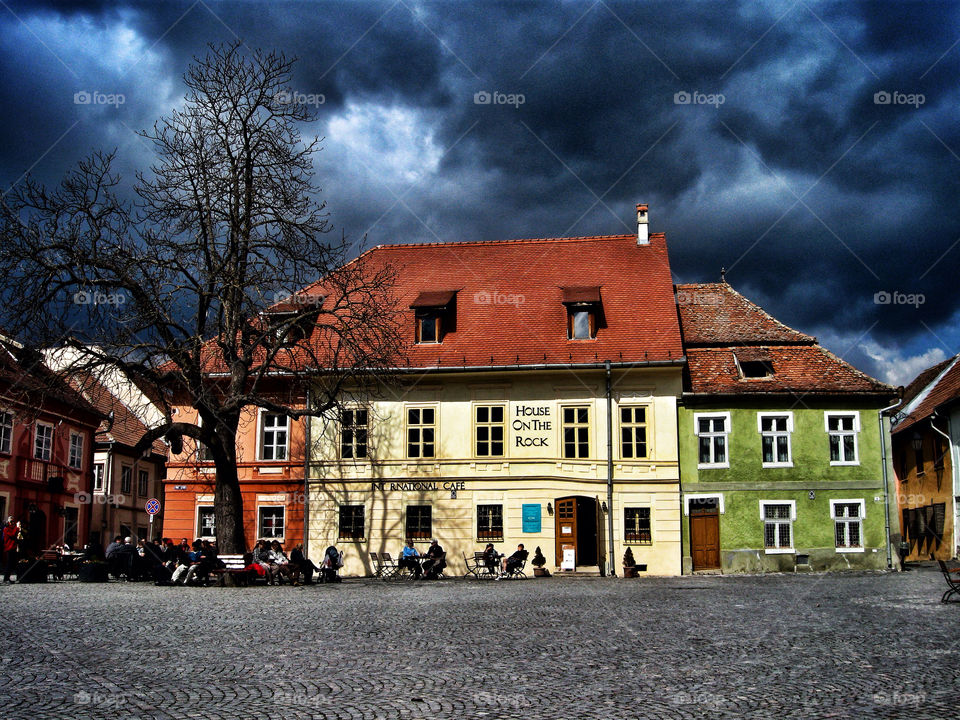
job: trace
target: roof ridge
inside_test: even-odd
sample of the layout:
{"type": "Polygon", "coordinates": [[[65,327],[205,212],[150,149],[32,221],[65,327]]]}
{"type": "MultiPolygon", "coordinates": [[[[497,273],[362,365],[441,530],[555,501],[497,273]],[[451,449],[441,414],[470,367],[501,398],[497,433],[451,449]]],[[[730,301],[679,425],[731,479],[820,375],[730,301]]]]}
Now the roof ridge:
{"type": "Polygon", "coordinates": [[[910,417],[915,409],[921,405],[948,373],[950,373],[960,360],[960,354],[956,354],[948,364],[919,392],[918,392],[902,410],[905,419],[910,417]]]}
{"type": "MultiPolygon", "coordinates": [[[[478,245],[487,246],[501,244],[550,243],[595,241],[616,239],[620,240],[633,239],[637,236],[631,234],[578,236],[566,237],[550,237],[480,240],[457,240],[434,242],[385,243],[376,245],[365,252],[382,249],[404,249],[424,247],[440,247],[478,245]]],[[[655,235],[663,235],[663,233],[651,233],[655,235]]]]}

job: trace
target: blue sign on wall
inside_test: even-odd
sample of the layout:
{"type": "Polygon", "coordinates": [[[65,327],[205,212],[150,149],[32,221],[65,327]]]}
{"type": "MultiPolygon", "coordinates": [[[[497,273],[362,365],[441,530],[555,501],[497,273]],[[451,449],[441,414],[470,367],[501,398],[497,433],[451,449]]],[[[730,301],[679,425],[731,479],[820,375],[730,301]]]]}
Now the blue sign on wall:
{"type": "Polygon", "coordinates": [[[541,530],[541,504],[522,504],[522,532],[527,533],[539,533],[541,530]]]}

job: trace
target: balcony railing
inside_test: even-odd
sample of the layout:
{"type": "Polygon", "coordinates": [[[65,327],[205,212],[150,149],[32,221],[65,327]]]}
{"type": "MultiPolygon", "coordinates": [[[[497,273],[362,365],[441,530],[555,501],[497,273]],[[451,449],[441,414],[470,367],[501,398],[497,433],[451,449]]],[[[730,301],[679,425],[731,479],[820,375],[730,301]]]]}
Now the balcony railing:
{"type": "Polygon", "coordinates": [[[66,485],[68,474],[76,475],[81,471],[58,464],[30,458],[20,457],[19,462],[19,468],[18,477],[24,481],[44,484],[48,484],[50,479],[59,477],[63,479],[63,484],[66,485]]]}

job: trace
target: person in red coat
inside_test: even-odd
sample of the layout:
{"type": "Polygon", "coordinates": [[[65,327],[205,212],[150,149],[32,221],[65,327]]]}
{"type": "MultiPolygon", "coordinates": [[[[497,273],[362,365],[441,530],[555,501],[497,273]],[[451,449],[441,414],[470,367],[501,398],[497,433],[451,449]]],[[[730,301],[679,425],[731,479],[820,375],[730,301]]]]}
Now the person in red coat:
{"type": "Polygon", "coordinates": [[[15,571],[17,560],[17,537],[20,529],[19,524],[15,522],[13,517],[9,516],[3,529],[2,538],[2,546],[4,557],[4,564],[5,570],[4,577],[4,581],[8,583],[12,582],[10,578],[11,574],[15,571]]]}

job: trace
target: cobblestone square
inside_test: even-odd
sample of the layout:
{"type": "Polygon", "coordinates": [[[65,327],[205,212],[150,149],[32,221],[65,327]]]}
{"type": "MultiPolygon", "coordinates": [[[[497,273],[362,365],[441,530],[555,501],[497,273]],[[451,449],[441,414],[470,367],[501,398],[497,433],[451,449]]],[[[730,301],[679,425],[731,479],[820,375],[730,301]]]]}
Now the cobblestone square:
{"type": "Polygon", "coordinates": [[[336,586],[240,588],[172,588],[140,583],[16,585],[2,587],[0,714],[5,720],[36,718],[278,718],[544,718],[955,718],[960,686],[960,604],[940,605],[941,574],[926,569],[897,574],[706,576],[628,580],[589,578],[474,583],[451,579],[428,583],[350,580],[336,586]]]}

